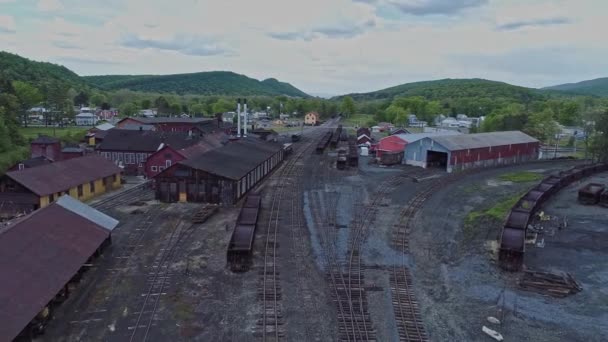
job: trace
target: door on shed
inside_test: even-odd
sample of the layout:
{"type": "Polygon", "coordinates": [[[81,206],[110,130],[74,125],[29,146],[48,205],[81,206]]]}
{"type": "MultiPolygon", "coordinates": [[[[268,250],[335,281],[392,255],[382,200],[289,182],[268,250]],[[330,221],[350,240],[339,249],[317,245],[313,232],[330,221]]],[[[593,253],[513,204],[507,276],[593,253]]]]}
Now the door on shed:
{"type": "Polygon", "coordinates": [[[447,168],[448,160],[448,154],[444,152],[432,151],[427,151],[427,157],[426,159],[427,163],[427,167],[438,168],[446,169],[447,168]]]}

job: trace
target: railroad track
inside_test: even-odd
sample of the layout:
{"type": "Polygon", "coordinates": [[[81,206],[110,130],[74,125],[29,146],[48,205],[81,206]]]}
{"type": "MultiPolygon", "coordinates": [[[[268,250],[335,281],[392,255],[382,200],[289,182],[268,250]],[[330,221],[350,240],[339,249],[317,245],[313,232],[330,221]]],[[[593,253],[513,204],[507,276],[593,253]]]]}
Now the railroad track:
{"type": "Polygon", "coordinates": [[[131,188],[120,192],[112,196],[110,196],[91,205],[94,208],[101,211],[108,211],[122,205],[128,205],[135,202],[146,201],[154,199],[154,192],[150,189],[151,182],[150,180],[135,186],[131,188]]]}
{"type": "Polygon", "coordinates": [[[281,304],[282,294],[280,283],[280,275],[277,267],[278,245],[278,233],[280,220],[281,206],[283,202],[284,193],[288,187],[294,187],[299,180],[297,178],[299,174],[296,168],[297,161],[301,159],[312,147],[317,139],[316,135],[309,142],[299,148],[278,171],[273,177],[278,177],[277,190],[273,192],[272,201],[264,245],[264,263],[261,271],[260,284],[258,287],[258,297],[262,302],[262,316],[257,323],[261,332],[262,341],[267,341],[271,340],[278,341],[286,336],[282,326],[284,323],[281,304]]]}
{"type": "Polygon", "coordinates": [[[156,256],[152,266],[154,270],[148,278],[149,285],[147,291],[143,296],[143,300],[141,305],[135,313],[137,316],[134,326],[129,327],[131,333],[129,341],[147,341],[150,336],[150,332],[153,327],[161,297],[170,281],[171,275],[170,268],[182,241],[188,241],[193,232],[198,225],[177,220],[169,236],[162,245],[162,253],[156,256]]]}

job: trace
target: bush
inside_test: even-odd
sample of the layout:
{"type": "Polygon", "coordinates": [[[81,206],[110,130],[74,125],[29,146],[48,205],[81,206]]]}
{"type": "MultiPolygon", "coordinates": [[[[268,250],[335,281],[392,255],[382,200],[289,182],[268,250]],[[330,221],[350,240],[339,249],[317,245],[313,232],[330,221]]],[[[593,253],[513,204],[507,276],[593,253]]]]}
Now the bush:
{"type": "Polygon", "coordinates": [[[7,169],[14,165],[18,162],[22,160],[27,159],[29,155],[29,147],[25,146],[17,147],[9,151],[0,154],[0,175],[6,173],[7,169]]]}

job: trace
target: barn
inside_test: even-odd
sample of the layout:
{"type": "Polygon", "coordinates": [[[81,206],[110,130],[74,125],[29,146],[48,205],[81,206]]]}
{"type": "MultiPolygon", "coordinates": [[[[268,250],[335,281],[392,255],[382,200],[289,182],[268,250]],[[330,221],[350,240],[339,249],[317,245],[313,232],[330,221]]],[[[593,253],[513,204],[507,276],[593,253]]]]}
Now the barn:
{"type": "Polygon", "coordinates": [[[499,132],[449,135],[435,135],[422,138],[409,144],[405,151],[404,159],[406,164],[415,165],[423,167],[440,167],[449,172],[478,167],[485,167],[529,161],[538,159],[539,141],[520,131],[499,132]]]}
{"type": "Polygon", "coordinates": [[[164,202],[203,202],[230,205],[234,204],[276,168],[282,161],[284,157],[283,145],[261,141],[260,139],[250,138],[230,142],[225,146],[179,162],[155,176],[156,198],[164,202]]]}
{"type": "Polygon", "coordinates": [[[2,277],[0,284],[0,312],[2,316],[0,327],[0,341],[30,340],[42,332],[47,320],[51,318],[57,305],[67,298],[72,284],[77,282],[96,256],[111,242],[111,234],[118,221],[64,194],[57,202],[19,219],[0,229],[0,273],[2,277]]]}

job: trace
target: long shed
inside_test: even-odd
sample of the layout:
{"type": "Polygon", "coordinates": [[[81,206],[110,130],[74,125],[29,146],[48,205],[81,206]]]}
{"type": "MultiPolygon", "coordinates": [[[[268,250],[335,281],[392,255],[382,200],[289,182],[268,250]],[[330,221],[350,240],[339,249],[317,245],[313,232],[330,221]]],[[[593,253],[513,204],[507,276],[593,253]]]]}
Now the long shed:
{"type": "Polygon", "coordinates": [[[233,204],[245,195],[280,164],[284,157],[283,145],[263,141],[253,138],[232,141],[225,146],[179,162],[155,176],[156,198],[164,202],[204,202],[228,205],[233,204]]]}

